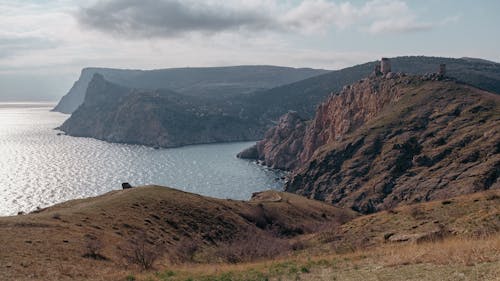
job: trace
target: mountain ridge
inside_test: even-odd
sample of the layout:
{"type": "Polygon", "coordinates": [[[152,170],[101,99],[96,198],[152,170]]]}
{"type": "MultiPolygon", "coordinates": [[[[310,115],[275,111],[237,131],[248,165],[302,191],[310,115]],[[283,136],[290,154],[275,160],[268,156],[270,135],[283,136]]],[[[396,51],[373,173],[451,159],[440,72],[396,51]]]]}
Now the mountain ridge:
{"type": "MultiPolygon", "coordinates": [[[[174,101],[165,99],[159,92],[169,92],[169,90],[134,89],[136,97],[141,93],[148,97],[149,102],[143,104],[143,109],[128,102],[111,106],[106,109],[95,106],[86,106],[77,114],[70,117],[61,127],[68,135],[90,137],[112,142],[142,144],[151,146],[170,147],[193,144],[235,141],[247,141],[261,139],[269,128],[275,125],[280,116],[291,110],[295,111],[304,118],[310,119],[314,116],[316,108],[332,91],[340,91],[343,86],[360,80],[373,70],[376,63],[371,62],[338,71],[334,71],[297,82],[268,90],[217,98],[202,94],[198,96],[182,94],[174,101]],[[107,127],[106,133],[82,129],[78,126],[92,121],[96,127],[107,127]],[[157,126],[148,131],[139,126],[152,118],[156,120],[157,126]],[[195,130],[196,134],[185,133],[180,126],[195,130]],[[111,115],[120,116],[119,119],[105,117],[111,115]],[[126,112],[132,112],[134,116],[127,116],[126,112]],[[153,98],[158,98],[155,104],[153,98]],[[133,133],[133,127],[138,129],[133,133]]],[[[409,73],[432,73],[436,71],[440,63],[447,63],[447,74],[454,78],[480,87],[493,89],[500,94],[500,65],[485,64],[480,62],[470,62],[460,59],[424,57],[399,57],[392,61],[394,71],[409,71],[409,73]]],[[[108,105],[118,102],[110,98],[108,105]]],[[[100,93],[106,98],[105,91],[100,93]]]]}
{"type": "Polygon", "coordinates": [[[328,72],[328,70],[305,68],[298,68],[264,65],[242,65],[240,66],[216,67],[190,67],[146,70],[130,69],[122,69],[91,67],[84,68],[81,72],[80,76],[66,95],[60,101],[53,110],[65,113],[72,113],[77,107],[83,103],[85,94],[88,84],[95,73],[101,74],[109,81],[130,88],[136,88],[146,90],[169,89],[186,95],[197,96],[207,95],[216,98],[221,98],[234,95],[248,94],[254,91],[271,88],[279,85],[301,80],[305,78],[328,72]]]}

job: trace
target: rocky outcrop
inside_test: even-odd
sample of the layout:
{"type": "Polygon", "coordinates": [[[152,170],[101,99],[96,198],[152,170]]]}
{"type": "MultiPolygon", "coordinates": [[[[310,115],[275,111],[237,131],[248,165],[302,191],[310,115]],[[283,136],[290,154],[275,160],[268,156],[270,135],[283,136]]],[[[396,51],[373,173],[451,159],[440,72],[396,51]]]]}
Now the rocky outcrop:
{"type": "Polygon", "coordinates": [[[307,129],[304,139],[304,148],[300,155],[300,160],[302,164],[306,163],[313,155],[318,148],[329,143],[334,143],[342,139],[347,133],[352,132],[368,121],[374,118],[384,107],[390,103],[395,103],[400,99],[403,92],[402,88],[397,86],[402,82],[397,79],[405,75],[395,74],[391,74],[391,79],[378,78],[364,79],[357,83],[351,85],[345,86],[339,94],[335,94],[329,97],[326,101],[319,105],[315,117],[307,129]]]}
{"type": "MultiPolygon", "coordinates": [[[[265,165],[275,168],[287,170],[292,170],[306,163],[317,149],[326,144],[338,141],[347,133],[357,128],[376,115],[387,103],[397,101],[402,93],[395,86],[397,79],[384,79],[376,78],[362,80],[358,83],[344,87],[340,93],[332,95],[324,102],[317,107],[316,117],[308,123],[295,112],[290,112],[281,117],[277,125],[267,131],[265,137],[254,146],[242,152],[238,156],[242,158],[257,159],[262,161],[265,165]]],[[[399,73],[393,77],[401,77],[399,73]]]]}
{"type": "Polygon", "coordinates": [[[391,74],[390,77],[372,77],[346,87],[338,94],[332,96],[319,106],[315,117],[307,127],[287,134],[298,138],[293,141],[300,144],[302,149],[294,150],[297,161],[287,166],[282,165],[281,156],[291,157],[290,138],[285,141],[273,136],[279,127],[269,130],[268,137],[256,147],[279,147],[279,150],[269,149],[259,156],[269,166],[293,169],[285,190],[366,213],[392,208],[397,205],[447,198],[483,190],[500,188],[500,97],[454,81],[439,81],[428,77],[391,74]],[[283,155],[274,151],[286,151],[283,155]]]}
{"type": "Polygon", "coordinates": [[[127,88],[107,81],[102,75],[95,74],[89,85],[84,103],[58,128],[68,135],[94,138],[112,142],[138,144],[160,147],[173,147],[191,144],[208,143],[227,141],[240,141],[254,139],[263,134],[265,127],[254,119],[239,117],[237,112],[237,106],[229,106],[225,107],[216,102],[198,97],[189,97],[167,90],[147,91],[127,88]]]}
{"type": "Polygon", "coordinates": [[[238,154],[239,158],[256,159],[261,160],[266,165],[278,169],[289,170],[295,168],[300,159],[296,156],[303,150],[303,139],[306,127],[306,123],[304,119],[301,118],[297,112],[291,111],[284,115],[280,118],[277,125],[266,132],[264,140],[260,141],[254,146],[247,149],[238,154]]]}

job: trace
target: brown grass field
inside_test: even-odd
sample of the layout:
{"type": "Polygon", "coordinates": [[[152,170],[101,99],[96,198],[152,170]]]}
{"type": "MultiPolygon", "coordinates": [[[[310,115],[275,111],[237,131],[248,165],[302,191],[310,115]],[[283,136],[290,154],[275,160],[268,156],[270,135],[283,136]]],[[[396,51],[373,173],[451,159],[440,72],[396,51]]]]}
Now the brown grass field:
{"type": "Polygon", "coordinates": [[[400,207],[366,216],[291,194],[271,191],[259,194],[251,201],[241,201],[214,199],[157,186],[151,186],[111,192],[98,197],[66,202],[32,214],[0,218],[0,280],[236,280],[500,280],[500,191],[489,191],[449,199],[400,207]],[[146,255],[154,253],[152,268],[144,269],[141,263],[129,257],[140,248],[146,255]]]}

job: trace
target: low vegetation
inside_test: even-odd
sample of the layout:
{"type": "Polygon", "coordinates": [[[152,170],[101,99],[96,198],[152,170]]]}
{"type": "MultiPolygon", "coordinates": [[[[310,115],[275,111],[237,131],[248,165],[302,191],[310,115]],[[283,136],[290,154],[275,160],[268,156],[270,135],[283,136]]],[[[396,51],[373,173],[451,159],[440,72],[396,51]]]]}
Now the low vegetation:
{"type": "Polygon", "coordinates": [[[500,273],[500,237],[498,233],[500,226],[500,191],[490,191],[450,199],[400,207],[366,216],[359,216],[353,212],[291,194],[270,191],[258,194],[250,201],[221,200],[182,192],[162,187],[144,187],[114,192],[94,198],[71,201],[32,214],[0,218],[0,240],[6,242],[0,244],[0,275],[5,280],[169,280],[177,281],[198,280],[453,280],[494,280],[500,273]],[[56,212],[59,219],[52,219],[56,212]]]}

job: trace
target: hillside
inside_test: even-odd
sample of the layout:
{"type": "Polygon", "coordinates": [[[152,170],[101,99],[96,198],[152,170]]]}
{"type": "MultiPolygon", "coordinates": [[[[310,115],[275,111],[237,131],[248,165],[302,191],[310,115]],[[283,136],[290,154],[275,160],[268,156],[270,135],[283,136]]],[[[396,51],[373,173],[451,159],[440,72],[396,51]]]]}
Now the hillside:
{"type": "Polygon", "coordinates": [[[296,195],[270,191],[256,195],[255,199],[247,202],[241,201],[214,199],[163,187],[151,186],[120,191],[116,191],[94,198],[70,201],[32,214],[0,218],[0,241],[9,242],[0,244],[0,275],[5,280],[24,280],[21,278],[44,280],[49,276],[59,279],[69,279],[61,269],[69,269],[76,279],[93,279],[93,268],[101,265],[104,269],[98,275],[120,270],[124,258],[118,249],[129,247],[139,235],[145,235],[147,240],[165,260],[172,262],[215,261],[225,262],[229,259],[241,258],[245,260],[260,258],[271,258],[288,248],[289,240],[296,236],[311,232],[315,226],[338,219],[349,219],[357,215],[353,212],[344,210],[316,201],[312,201],[296,195]],[[247,239],[255,241],[247,246],[241,244],[243,252],[259,245],[267,247],[234,258],[221,250],[234,243],[238,243],[247,239]],[[99,256],[89,258],[84,256],[88,251],[88,238],[97,241],[103,246],[99,250],[99,256]],[[217,254],[210,251],[215,248],[222,248],[217,254]],[[207,260],[207,254],[212,256],[207,260]]]}
{"type": "Polygon", "coordinates": [[[139,144],[162,147],[175,147],[184,145],[206,143],[253,140],[258,139],[266,128],[254,117],[243,116],[239,104],[234,102],[215,101],[206,97],[195,97],[187,96],[168,90],[160,90],[150,91],[131,89],[105,80],[102,75],[96,74],[89,84],[86,97],[84,103],[58,128],[70,136],[91,137],[112,142],[139,144]]]}
{"type": "Polygon", "coordinates": [[[347,86],[338,94],[333,95],[319,106],[315,118],[308,122],[300,120],[290,125],[285,123],[291,118],[281,118],[282,122],[268,132],[267,137],[253,148],[255,154],[269,166],[294,170],[284,189],[307,197],[325,201],[338,206],[349,207],[363,213],[368,213],[391,208],[402,203],[406,204],[446,198],[483,190],[499,188],[500,162],[500,96],[450,80],[440,81],[420,76],[401,76],[392,74],[391,78],[375,77],[347,86]],[[280,129],[290,127],[300,128],[295,130],[280,129]]]}
{"type": "MultiPolygon", "coordinates": [[[[104,80],[123,89],[121,99],[114,99],[113,93],[108,93],[106,88],[87,87],[91,92],[78,113],[73,115],[60,128],[69,135],[91,137],[112,142],[141,144],[153,146],[170,147],[193,144],[219,142],[257,140],[262,138],[267,130],[276,123],[280,116],[291,110],[295,111],[307,120],[313,117],[317,106],[333,91],[339,91],[343,86],[357,81],[371,72],[376,63],[372,62],[325,74],[269,90],[255,92],[246,94],[236,91],[234,95],[227,95],[218,90],[208,93],[185,91],[196,77],[183,76],[185,81],[182,87],[170,87],[170,89],[150,90],[158,86],[152,80],[149,86],[143,84],[134,86],[132,82],[123,81],[113,82],[120,79],[100,75],[104,80]],[[135,89],[138,86],[149,89],[135,89]]],[[[432,73],[436,71],[438,63],[447,62],[449,76],[461,79],[476,86],[500,92],[496,85],[500,85],[500,64],[474,60],[421,57],[401,57],[393,59],[393,70],[398,71],[406,71],[410,73],[432,73]]],[[[264,72],[260,75],[240,77],[237,70],[231,77],[237,76],[239,81],[250,80],[257,84],[261,77],[265,81],[272,80],[274,76],[264,72]]],[[[200,89],[210,89],[207,84],[199,82],[200,89]]],[[[213,81],[221,78],[214,74],[213,81]]],[[[284,81],[277,79],[276,84],[284,81]]],[[[223,68],[225,72],[231,68],[223,68]]]]}
{"type": "MultiPolygon", "coordinates": [[[[498,231],[500,226],[499,191],[491,191],[470,196],[403,207],[367,216],[359,216],[353,212],[284,192],[267,191],[257,194],[249,201],[239,201],[215,199],[157,186],[151,186],[111,192],[98,197],[70,201],[26,215],[0,218],[0,269],[2,280],[239,280],[295,280],[301,276],[308,281],[319,275],[329,281],[335,276],[344,280],[351,280],[351,276],[376,271],[396,274],[390,280],[404,274],[424,274],[426,270],[415,266],[423,262],[437,276],[446,276],[447,272],[460,268],[479,270],[486,276],[492,276],[498,262],[498,231]],[[130,250],[137,250],[137,245],[159,255],[153,265],[155,269],[141,272],[139,264],[126,257],[130,250]],[[409,252],[415,251],[414,239],[420,239],[419,250],[426,253],[410,260],[409,252]],[[479,249],[481,256],[474,255],[479,249]]],[[[421,276],[421,280],[434,280],[428,277],[421,276]]],[[[471,280],[479,280],[471,275],[466,271],[471,280]]]]}
{"type": "MultiPolygon", "coordinates": [[[[297,111],[303,118],[310,119],[314,117],[316,106],[325,100],[330,93],[340,91],[342,87],[356,82],[368,76],[373,70],[377,61],[370,62],[338,70],[290,84],[277,87],[273,89],[252,94],[248,102],[256,108],[265,107],[264,117],[274,120],[290,110],[297,111]]],[[[500,94],[500,63],[468,58],[450,58],[417,56],[391,57],[392,71],[418,75],[423,75],[429,73],[435,73],[440,64],[446,64],[447,76],[488,91],[500,94]]]]}
{"type": "Polygon", "coordinates": [[[303,68],[295,68],[271,66],[235,66],[233,67],[182,68],[150,70],[133,70],[102,68],[87,68],[83,69],[80,76],[68,93],[64,96],[53,110],[64,113],[72,113],[83,103],[88,85],[95,73],[100,74],[108,81],[130,88],[135,88],[147,90],[168,89],[183,95],[211,97],[215,99],[247,94],[255,91],[267,89],[301,80],[328,72],[327,70],[322,70],[303,68]]]}

